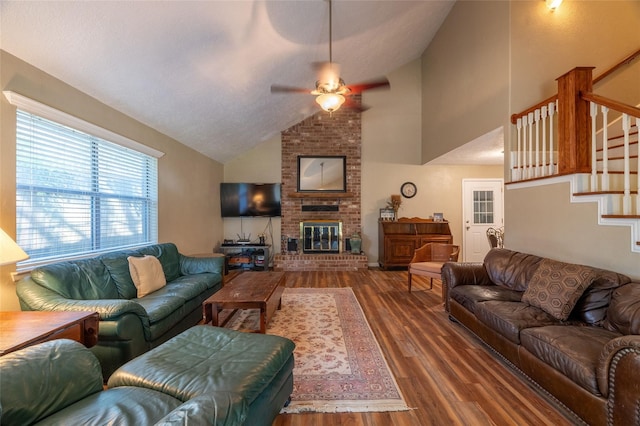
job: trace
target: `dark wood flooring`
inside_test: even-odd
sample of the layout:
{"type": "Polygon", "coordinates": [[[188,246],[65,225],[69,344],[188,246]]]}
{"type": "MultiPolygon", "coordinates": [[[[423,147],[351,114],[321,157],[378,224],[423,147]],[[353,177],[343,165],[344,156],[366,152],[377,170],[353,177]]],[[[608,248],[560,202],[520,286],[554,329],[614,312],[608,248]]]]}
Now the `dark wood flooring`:
{"type": "Polygon", "coordinates": [[[288,272],[286,287],[352,287],[389,364],[408,405],[414,409],[402,412],[321,414],[313,413],[279,415],[273,424],[278,426],[349,425],[550,425],[560,426],[569,425],[575,423],[508,367],[478,340],[461,326],[449,320],[441,300],[441,283],[435,280],[433,290],[429,290],[428,280],[415,276],[412,293],[407,292],[407,271],[384,271],[372,269],[364,272],[288,272]]]}

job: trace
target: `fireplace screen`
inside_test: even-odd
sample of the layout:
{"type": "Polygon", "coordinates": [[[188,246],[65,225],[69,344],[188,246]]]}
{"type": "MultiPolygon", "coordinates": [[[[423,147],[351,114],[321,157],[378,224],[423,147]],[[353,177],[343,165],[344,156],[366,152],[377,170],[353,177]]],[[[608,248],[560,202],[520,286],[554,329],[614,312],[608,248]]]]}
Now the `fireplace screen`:
{"type": "Polygon", "coordinates": [[[320,220],[314,221],[305,221],[300,223],[300,237],[302,244],[302,249],[303,253],[342,253],[342,224],[340,221],[320,220]]]}

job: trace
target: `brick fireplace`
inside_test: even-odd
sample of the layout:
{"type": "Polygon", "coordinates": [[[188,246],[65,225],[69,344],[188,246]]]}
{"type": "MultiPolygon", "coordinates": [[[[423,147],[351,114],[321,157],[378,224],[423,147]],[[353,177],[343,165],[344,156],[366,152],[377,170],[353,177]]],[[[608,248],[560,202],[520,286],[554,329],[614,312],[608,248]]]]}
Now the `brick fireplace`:
{"type": "MultiPolygon", "coordinates": [[[[274,269],[279,271],[314,270],[361,270],[367,268],[367,256],[360,254],[352,254],[343,250],[341,253],[304,253],[300,238],[300,223],[305,222],[340,221],[342,225],[341,246],[346,247],[345,240],[355,233],[361,233],[361,114],[348,109],[341,109],[331,115],[325,112],[319,112],[287,129],[281,133],[282,149],[282,208],[281,217],[282,253],[276,255],[274,261],[274,269]],[[298,159],[299,155],[314,156],[346,156],[346,191],[341,193],[297,193],[297,175],[298,159]],[[288,250],[293,244],[288,244],[288,240],[297,240],[298,244],[297,250],[288,250]]],[[[359,103],[359,95],[355,98],[359,103]]]]}

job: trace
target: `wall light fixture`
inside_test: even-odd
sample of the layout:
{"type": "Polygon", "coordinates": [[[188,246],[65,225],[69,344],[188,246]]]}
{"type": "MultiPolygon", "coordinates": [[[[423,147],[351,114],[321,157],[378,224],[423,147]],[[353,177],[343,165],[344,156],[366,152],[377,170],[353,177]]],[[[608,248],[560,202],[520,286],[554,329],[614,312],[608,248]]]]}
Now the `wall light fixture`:
{"type": "Polygon", "coordinates": [[[563,0],[545,0],[545,2],[548,8],[552,11],[553,11],[559,7],[563,0]]]}

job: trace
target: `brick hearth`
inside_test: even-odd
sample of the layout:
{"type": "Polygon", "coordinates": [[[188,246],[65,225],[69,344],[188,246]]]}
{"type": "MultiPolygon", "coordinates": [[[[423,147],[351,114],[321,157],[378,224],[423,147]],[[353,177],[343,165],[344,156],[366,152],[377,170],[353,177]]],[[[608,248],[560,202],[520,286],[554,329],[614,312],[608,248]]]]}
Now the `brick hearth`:
{"type": "Polygon", "coordinates": [[[344,253],[340,254],[276,254],[274,258],[274,271],[362,271],[368,269],[368,259],[366,255],[357,255],[349,253],[344,253]]]}

